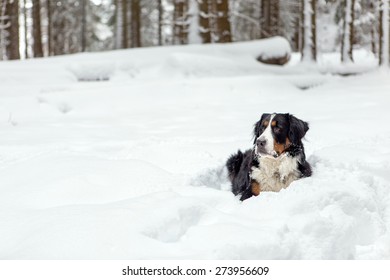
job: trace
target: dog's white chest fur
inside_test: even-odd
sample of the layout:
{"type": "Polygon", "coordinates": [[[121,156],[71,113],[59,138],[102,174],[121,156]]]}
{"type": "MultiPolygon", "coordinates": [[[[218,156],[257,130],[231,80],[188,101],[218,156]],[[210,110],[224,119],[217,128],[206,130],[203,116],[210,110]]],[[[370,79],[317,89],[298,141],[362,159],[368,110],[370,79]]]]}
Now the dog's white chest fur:
{"type": "Polygon", "coordinates": [[[277,192],[281,190],[282,188],[286,188],[290,185],[292,181],[296,180],[300,177],[300,173],[298,169],[298,159],[287,155],[283,155],[277,158],[267,157],[261,157],[259,160],[259,168],[252,167],[252,171],[250,175],[251,179],[256,180],[260,185],[260,191],[272,191],[277,192]]]}

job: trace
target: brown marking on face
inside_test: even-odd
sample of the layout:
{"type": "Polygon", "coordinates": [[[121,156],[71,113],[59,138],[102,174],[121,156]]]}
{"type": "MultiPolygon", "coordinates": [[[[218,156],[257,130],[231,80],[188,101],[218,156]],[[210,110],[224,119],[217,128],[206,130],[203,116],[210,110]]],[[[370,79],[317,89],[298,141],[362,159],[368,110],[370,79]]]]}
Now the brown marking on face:
{"type": "Polygon", "coordinates": [[[267,127],[269,123],[269,121],[264,121],[263,124],[264,127],[267,127]]]}
{"type": "Polygon", "coordinates": [[[278,154],[279,155],[280,155],[285,152],[285,151],[289,146],[290,148],[291,142],[287,136],[286,143],[282,144],[278,143],[274,140],[274,149],[278,154]]]}
{"type": "Polygon", "coordinates": [[[275,127],[277,122],[276,121],[272,121],[271,126],[274,127],[275,127]]]}
{"type": "Polygon", "coordinates": [[[253,180],[252,179],[251,186],[251,190],[253,195],[257,196],[259,195],[261,190],[260,185],[257,181],[253,180]]]}

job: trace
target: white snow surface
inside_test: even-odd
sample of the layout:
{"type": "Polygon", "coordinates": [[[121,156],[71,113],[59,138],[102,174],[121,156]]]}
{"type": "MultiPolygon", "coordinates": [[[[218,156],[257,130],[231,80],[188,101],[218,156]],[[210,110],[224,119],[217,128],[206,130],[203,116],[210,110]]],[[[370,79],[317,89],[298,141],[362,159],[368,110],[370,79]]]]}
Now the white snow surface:
{"type": "MultiPolygon", "coordinates": [[[[390,97],[390,73],[384,70],[346,77],[321,73],[325,69],[338,69],[339,55],[323,55],[317,68],[299,64],[297,55],[284,67],[268,66],[258,63],[255,58],[261,48],[260,42],[221,45],[168,47],[81,54],[44,59],[0,63],[0,259],[390,259],[390,97]],[[277,193],[268,192],[242,202],[230,192],[224,164],[230,154],[251,147],[253,125],[264,112],[290,112],[311,124],[305,142],[308,161],[313,165],[313,176],[293,182],[290,187],[277,193]],[[84,72],[90,78],[93,72],[109,76],[109,81],[93,82],[77,82],[84,72]]],[[[360,50],[354,54],[357,68],[370,69],[376,62],[372,55],[360,50]]]]}

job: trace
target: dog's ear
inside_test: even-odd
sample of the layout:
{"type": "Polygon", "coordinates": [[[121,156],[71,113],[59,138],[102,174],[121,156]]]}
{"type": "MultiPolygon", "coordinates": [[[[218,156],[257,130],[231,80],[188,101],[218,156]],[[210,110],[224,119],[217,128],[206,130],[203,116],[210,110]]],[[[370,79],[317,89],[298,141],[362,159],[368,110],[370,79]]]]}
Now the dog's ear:
{"type": "Polygon", "coordinates": [[[289,133],[288,135],[291,142],[296,145],[301,144],[301,140],[309,129],[309,127],[308,123],[299,119],[292,115],[289,115],[289,119],[290,125],[289,133]]]}
{"type": "Polygon", "coordinates": [[[255,123],[254,128],[254,145],[256,141],[256,140],[260,135],[261,127],[263,122],[266,118],[270,116],[270,114],[266,114],[266,113],[262,115],[259,121],[255,123]]]}

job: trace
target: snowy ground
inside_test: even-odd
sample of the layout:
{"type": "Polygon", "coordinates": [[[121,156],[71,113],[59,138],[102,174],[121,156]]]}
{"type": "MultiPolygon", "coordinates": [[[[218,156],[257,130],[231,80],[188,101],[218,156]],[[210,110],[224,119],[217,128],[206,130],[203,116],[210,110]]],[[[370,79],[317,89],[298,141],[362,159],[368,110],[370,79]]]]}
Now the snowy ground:
{"type": "MultiPolygon", "coordinates": [[[[216,45],[157,48],[77,55],[17,62],[0,62],[0,259],[285,259],[390,259],[390,92],[390,74],[386,71],[376,71],[361,75],[345,77],[323,73],[328,72],[343,72],[345,68],[337,66],[338,55],[330,55],[321,57],[319,70],[297,64],[297,56],[285,67],[262,66],[252,58],[257,47],[255,42],[221,46],[216,45]],[[229,192],[223,164],[230,153],[251,147],[252,127],[263,112],[289,112],[309,122],[311,127],[305,141],[308,159],[314,169],[313,177],[294,182],[289,188],[278,193],[263,193],[242,203],[229,192]],[[76,77],[81,78],[110,78],[104,82],[78,82],[76,77]]],[[[369,69],[376,63],[372,56],[360,50],[356,55],[356,66],[347,66],[357,72],[369,69]]]]}

